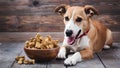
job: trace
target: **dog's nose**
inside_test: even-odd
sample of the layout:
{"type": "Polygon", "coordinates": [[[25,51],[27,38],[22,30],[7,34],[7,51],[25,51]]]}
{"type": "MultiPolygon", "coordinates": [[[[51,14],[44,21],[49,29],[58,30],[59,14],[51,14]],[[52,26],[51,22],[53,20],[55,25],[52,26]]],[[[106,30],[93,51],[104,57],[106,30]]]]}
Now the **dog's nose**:
{"type": "Polygon", "coordinates": [[[71,30],[66,30],[66,36],[70,37],[73,33],[73,31],[71,30]]]}

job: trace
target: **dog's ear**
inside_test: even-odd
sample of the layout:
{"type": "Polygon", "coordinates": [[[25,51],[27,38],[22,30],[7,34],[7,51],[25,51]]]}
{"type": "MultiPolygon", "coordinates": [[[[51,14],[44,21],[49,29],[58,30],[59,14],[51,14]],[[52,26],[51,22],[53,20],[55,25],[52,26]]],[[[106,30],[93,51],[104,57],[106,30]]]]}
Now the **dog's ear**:
{"type": "Polygon", "coordinates": [[[92,17],[94,15],[98,15],[98,11],[92,6],[91,5],[87,5],[83,8],[85,8],[85,13],[86,13],[88,17],[92,17]]]}
{"type": "Polygon", "coordinates": [[[60,5],[55,8],[55,12],[61,15],[64,15],[65,14],[67,10],[70,6],[65,4],[62,4],[60,5]]]}

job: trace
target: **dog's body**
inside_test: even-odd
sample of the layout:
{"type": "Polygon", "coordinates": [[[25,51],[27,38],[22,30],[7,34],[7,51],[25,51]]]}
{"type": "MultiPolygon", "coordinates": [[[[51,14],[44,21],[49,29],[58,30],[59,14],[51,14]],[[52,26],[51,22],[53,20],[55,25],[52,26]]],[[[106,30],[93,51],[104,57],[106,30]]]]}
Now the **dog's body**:
{"type": "Polygon", "coordinates": [[[67,58],[64,62],[64,64],[69,65],[75,65],[76,63],[86,59],[90,59],[93,58],[93,54],[100,51],[105,47],[110,47],[112,43],[112,34],[110,30],[103,25],[97,21],[91,19],[92,16],[96,14],[97,14],[97,12],[95,8],[91,6],[87,6],[89,5],[83,7],[77,6],[70,7],[69,5],[61,5],[57,7],[55,11],[60,14],[64,17],[65,28],[64,33],[64,39],[63,44],[60,49],[58,54],[58,58],[66,58],[67,51],[70,50],[72,50],[76,53],[72,55],[73,56],[67,58]]]}

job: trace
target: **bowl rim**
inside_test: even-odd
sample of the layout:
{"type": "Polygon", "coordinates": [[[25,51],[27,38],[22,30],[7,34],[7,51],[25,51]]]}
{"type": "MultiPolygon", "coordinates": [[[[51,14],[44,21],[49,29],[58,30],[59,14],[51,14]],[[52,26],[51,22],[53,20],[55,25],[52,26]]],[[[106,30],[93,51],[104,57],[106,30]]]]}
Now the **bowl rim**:
{"type": "Polygon", "coordinates": [[[26,48],[24,45],[24,49],[31,50],[37,50],[35,51],[39,50],[43,51],[50,50],[54,50],[60,48],[59,44],[57,47],[49,49],[41,49],[33,48],[35,49],[30,48],[26,48]]]}

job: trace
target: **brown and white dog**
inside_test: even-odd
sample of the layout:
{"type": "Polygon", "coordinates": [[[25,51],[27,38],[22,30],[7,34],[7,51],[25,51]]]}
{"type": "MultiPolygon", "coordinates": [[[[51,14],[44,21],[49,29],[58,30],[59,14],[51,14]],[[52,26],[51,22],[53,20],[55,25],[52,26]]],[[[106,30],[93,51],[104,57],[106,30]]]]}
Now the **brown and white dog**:
{"type": "Polygon", "coordinates": [[[94,15],[98,15],[98,13],[96,9],[92,6],[88,5],[84,6],[71,6],[63,4],[61,5],[57,7],[56,6],[55,12],[58,13],[64,17],[65,30],[64,31],[64,40],[62,46],[61,46],[57,57],[59,58],[66,58],[67,50],[73,50],[75,52],[72,56],[67,58],[68,59],[65,59],[64,64],[67,65],[75,65],[76,63],[86,59],[90,59],[93,58],[93,54],[102,50],[104,47],[109,48],[112,44],[112,32],[102,24],[101,23],[97,21],[92,19],[93,14],[94,15]]]}

